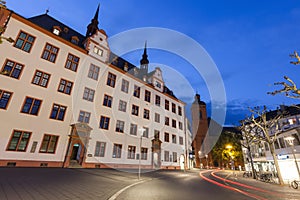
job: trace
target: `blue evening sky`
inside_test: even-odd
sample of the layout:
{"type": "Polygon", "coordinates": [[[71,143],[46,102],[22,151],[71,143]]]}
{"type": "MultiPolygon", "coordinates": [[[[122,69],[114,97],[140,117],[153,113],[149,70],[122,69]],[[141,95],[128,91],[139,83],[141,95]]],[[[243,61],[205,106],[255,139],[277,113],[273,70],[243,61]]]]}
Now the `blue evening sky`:
{"type": "MultiPolygon", "coordinates": [[[[192,38],[204,48],[216,64],[224,82],[227,100],[227,112],[226,125],[236,124],[249,113],[247,108],[259,105],[266,105],[269,109],[273,109],[282,104],[288,105],[294,103],[299,103],[300,100],[290,99],[282,95],[271,96],[266,93],[280,88],[273,86],[274,82],[283,81],[283,76],[287,75],[300,85],[299,75],[300,67],[289,64],[291,60],[289,54],[300,49],[300,0],[294,0],[214,0],[210,1],[204,0],[153,0],[149,1],[143,0],[86,0],[82,1],[72,0],[6,0],[8,8],[25,17],[30,17],[42,14],[49,8],[49,15],[55,18],[81,33],[85,34],[87,26],[94,14],[98,4],[100,2],[99,28],[104,29],[109,37],[130,29],[145,27],[159,27],[171,29],[182,33],[192,38]]],[[[194,91],[200,93],[202,100],[210,104],[210,95],[204,82],[200,76],[195,76],[195,72],[188,62],[169,53],[159,50],[149,49],[148,53],[150,62],[163,69],[166,83],[174,92],[176,96],[189,104],[193,101],[194,91]],[[172,69],[183,77],[174,80],[172,69]],[[168,66],[165,71],[163,66],[168,66]]],[[[142,54],[142,50],[124,56],[132,63],[138,65],[142,54]]],[[[140,44],[142,49],[144,44],[140,44]]]]}

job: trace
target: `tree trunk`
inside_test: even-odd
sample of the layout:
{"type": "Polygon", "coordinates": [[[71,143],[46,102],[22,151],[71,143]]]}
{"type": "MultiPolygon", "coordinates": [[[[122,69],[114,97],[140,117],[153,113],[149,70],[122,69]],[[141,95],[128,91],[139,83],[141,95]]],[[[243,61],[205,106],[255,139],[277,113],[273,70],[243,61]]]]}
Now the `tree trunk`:
{"type": "Polygon", "coordinates": [[[256,172],[254,168],[254,165],[252,155],[250,150],[250,146],[248,146],[247,150],[248,148],[248,154],[250,155],[248,155],[250,159],[251,166],[253,177],[253,179],[256,179],[257,177],[256,172]]]}
{"type": "Polygon", "coordinates": [[[276,170],[278,175],[279,183],[280,185],[284,185],[283,179],[281,173],[280,168],[278,162],[277,156],[276,156],[273,144],[269,144],[270,148],[270,151],[273,158],[276,170]]]}

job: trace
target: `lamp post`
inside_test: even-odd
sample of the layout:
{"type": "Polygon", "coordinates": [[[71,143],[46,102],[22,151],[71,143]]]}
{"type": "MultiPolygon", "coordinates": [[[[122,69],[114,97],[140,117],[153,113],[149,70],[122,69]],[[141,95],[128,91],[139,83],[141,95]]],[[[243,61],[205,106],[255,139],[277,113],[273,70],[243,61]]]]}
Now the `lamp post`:
{"type": "Polygon", "coordinates": [[[140,137],[139,146],[139,158],[138,173],[138,180],[140,180],[141,170],[141,150],[142,140],[143,134],[145,130],[144,128],[141,128],[139,129],[141,133],[140,137]]]}
{"type": "Polygon", "coordinates": [[[292,151],[292,152],[294,159],[298,174],[298,175],[300,179],[300,172],[296,157],[294,151],[295,151],[294,146],[294,140],[295,138],[291,136],[286,137],[284,138],[288,143],[291,147],[292,151]]]}
{"type": "Polygon", "coordinates": [[[198,150],[199,163],[199,168],[201,169],[202,168],[201,163],[201,153],[203,152],[199,151],[198,150]]]}
{"type": "Polygon", "coordinates": [[[208,161],[208,155],[207,154],[205,155],[206,159],[207,169],[209,168],[208,161]]]}

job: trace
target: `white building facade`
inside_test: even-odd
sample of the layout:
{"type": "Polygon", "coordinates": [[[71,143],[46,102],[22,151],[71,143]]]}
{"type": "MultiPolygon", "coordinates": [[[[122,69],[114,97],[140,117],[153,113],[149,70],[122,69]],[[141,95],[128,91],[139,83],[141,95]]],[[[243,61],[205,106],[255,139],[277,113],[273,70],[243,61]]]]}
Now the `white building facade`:
{"type": "MultiPolygon", "coordinates": [[[[280,170],[283,179],[286,184],[294,180],[298,180],[300,175],[298,171],[300,164],[300,116],[299,112],[296,107],[290,106],[292,107],[285,107],[290,114],[285,117],[279,121],[279,131],[280,131],[275,139],[274,145],[275,153],[277,157],[280,170]],[[292,145],[288,142],[289,138],[293,138],[292,145]]],[[[255,170],[260,173],[273,172],[276,176],[276,169],[274,165],[274,161],[270,151],[269,143],[255,143],[251,145],[251,154],[253,159],[254,165],[255,170]]],[[[248,150],[245,148],[243,148],[243,152],[245,161],[245,167],[246,171],[251,171],[251,165],[248,150]]]]}
{"type": "Polygon", "coordinates": [[[76,165],[93,168],[111,167],[116,168],[136,168],[140,165],[144,168],[156,168],[181,169],[185,167],[187,156],[187,141],[185,117],[185,103],[176,98],[172,92],[165,86],[160,67],[149,73],[146,45],[139,68],[110,52],[105,31],[98,28],[99,6],[88,28],[85,36],[46,14],[27,19],[9,10],[1,10],[2,16],[0,21],[6,29],[3,35],[11,37],[15,40],[13,44],[6,42],[0,45],[1,56],[0,61],[1,70],[0,79],[0,115],[2,131],[0,138],[0,166],[29,166],[68,167],[76,165]]]}

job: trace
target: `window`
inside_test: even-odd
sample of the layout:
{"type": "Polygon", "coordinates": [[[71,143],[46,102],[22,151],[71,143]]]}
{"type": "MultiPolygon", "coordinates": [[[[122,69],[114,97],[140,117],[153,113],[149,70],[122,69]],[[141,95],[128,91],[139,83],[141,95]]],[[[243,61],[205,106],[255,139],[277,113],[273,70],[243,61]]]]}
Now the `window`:
{"type": "Polygon", "coordinates": [[[269,145],[266,141],[264,144],[266,152],[267,151],[269,151],[269,145]]]}
{"type": "Polygon", "coordinates": [[[38,115],[38,114],[42,101],[34,98],[28,97],[26,97],[26,98],[23,105],[21,112],[24,113],[30,114],[33,115],[38,115]]]}
{"type": "Polygon", "coordinates": [[[12,93],[7,91],[1,90],[0,91],[0,109],[6,109],[10,100],[10,99],[12,95],[12,93]]]}
{"type": "Polygon", "coordinates": [[[143,130],[143,135],[142,136],[146,138],[148,138],[149,134],[149,128],[147,127],[143,127],[144,131],[143,130]]]}
{"type": "Polygon", "coordinates": [[[139,111],[139,107],[135,105],[132,105],[132,115],[134,115],[138,116],[139,111]]]}
{"type": "Polygon", "coordinates": [[[55,153],[56,145],[57,147],[57,142],[59,137],[58,136],[45,134],[43,138],[42,145],[41,143],[40,151],[38,152],[43,153],[55,153]]]}
{"type": "Polygon", "coordinates": [[[164,140],[165,142],[169,142],[169,133],[166,133],[165,131],[164,136],[164,140]]]}
{"type": "Polygon", "coordinates": [[[95,90],[85,87],[83,96],[83,100],[84,98],[85,100],[93,102],[95,91],[95,90]]]}
{"type": "Polygon", "coordinates": [[[145,95],[144,99],[145,101],[150,102],[151,98],[151,92],[147,90],[145,90],[145,95]]]}
{"type": "Polygon", "coordinates": [[[100,67],[96,66],[93,64],[91,64],[89,69],[88,76],[90,78],[96,80],[98,80],[99,75],[100,71],[100,67]]]}
{"type": "Polygon", "coordinates": [[[55,119],[58,120],[63,121],[65,116],[67,107],[65,106],[64,106],[57,104],[53,104],[52,110],[50,116],[51,119],[55,119]]]}
{"type": "Polygon", "coordinates": [[[54,63],[56,59],[59,49],[56,47],[48,43],[47,42],[44,48],[44,50],[41,57],[44,59],[54,63]]]}
{"type": "Polygon", "coordinates": [[[121,158],[122,148],[122,144],[114,144],[113,149],[113,153],[112,157],[115,158],[121,158]]]}
{"type": "Polygon", "coordinates": [[[99,55],[102,56],[103,54],[103,50],[98,48],[99,47],[94,47],[94,53],[99,55]]]}
{"type": "Polygon", "coordinates": [[[156,95],[155,98],[155,105],[160,106],[160,96],[156,95]]]}
{"type": "Polygon", "coordinates": [[[31,134],[30,132],[15,130],[14,130],[9,142],[7,149],[9,151],[21,151],[25,152],[27,148],[28,144],[31,134]]]}
{"type": "Polygon", "coordinates": [[[82,111],[80,111],[78,119],[78,122],[87,123],[89,123],[91,114],[90,112],[82,111]]]}
{"type": "Polygon", "coordinates": [[[155,122],[160,123],[160,114],[156,113],[155,114],[155,122]]]}
{"type": "Polygon", "coordinates": [[[148,148],[143,148],[142,146],[141,151],[141,160],[147,160],[148,148]]]}
{"type": "Polygon", "coordinates": [[[154,137],[155,139],[159,139],[160,137],[160,132],[158,130],[154,130],[154,137]]]}
{"type": "Polygon", "coordinates": [[[116,79],[116,75],[113,74],[109,72],[108,74],[107,81],[107,85],[113,87],[114,88],[115,87],[116,79]]]}
{"type": "Polygon", "coordinates": [[[59,35],[61,32],[61,28],[58,26],[54,26],[53,29],[53,31],[52,31],[55,35],[59,35]]]}
{"type": "Polygon", "coordinates": [[[133,96],[137,97],[138,99],[140,96],[140,87],[135,85],[134,86],[134,91],[133,96]]]}
{"type": "Polygon", "coordinates": [[[177,162],[177,152],[173,152],[172,155],[173,153],[173,162],[177,162]]]}
{"type": "Polygon", "coordinates": [[[176,106],[173,102],[172,104],[172,112],[175,113],[176,113],[176,106]]]}
{"type": "Polygon", "coordinates": [[[61,79],[59,84],[58,91],[63,93],[68,94],[70,95],[71,93],[72,88],[73,84],[73,83],[67,80],[63,79],[61,79]]]}
{"type": "Polygon", "coordinates": [[[132,124],[131,122],[130,129],[130,134],[133,135],[137,135],[137,124],[132,124]]]}
{"type": "Polygon", "coordinates": [[[179,144],[182,145],[183,145],[183,137],[181,136],[179,136],[179,144]]]}
{"type": "Polygon", "coordinates": [[[168,110],[169,110],[169,101],[167,100],[165,100],[165,109],[168,110]]]}
{"type": "Polygon", "coordinates": [[[150,111],[146,109],[144,109],[144,116],[142,116],[146,119],[149,119],[150,117],[150,111]]]}
{"type": "Polygon", "coordinates": [[[122,79],[121,91],[126,92],[124,93],[128,93],[129,83],[127,80],[122,79]]]}
{"type": "Polygon", "coordinates": [[[285,141],[284,143],[284,139],[285,138],[281,137],[279,138],[278,138],[280,145],[281,148],[286,148],[285,141]]]}
{"type": "Polygon", "coordinates": [[[274,147],[275,149],[279,149],[280,148],[279,145],[277,138],[274,142],[274,147]]]}
{"type": "Polygon", "coordinates": [[[172,127],[175,128],[176,128],[176,120],[172,119],[172,127]]]}
{"type": "Polygon", "coordinates": [[[134,146],[128,146],[128,153],[127,158],[130,159],[135,159],[135,157],[136,147],[134,146]]]}
{"type": "Polygon", "coordinates": [[[183,126],[182,122],[179,122],[179,129],[182,130],[183,130],[183,126]]]}
{"type": "Polygon", "coordinates": [[[123,133],[124,131],[124,121],[117,120],[116,124],[116,128],[115,131],[118,132],[123,133]]]}
{"type": "MultiPolygon", "coordinates": [[[[79,38],[76,36],[72,36],[71,39],[71,43],[76,44],[76,46],[79,42],[79,38]]],[[[64,28],[64,32],[67,32],[69,31],[65,31],[65,30],[64,28]]]]}
{"type": "Polygon", "coordinates": [[[67,59],[65,66],[65,68],[69,69],[75,72],[77,71],[77,69],[79,62],[79,57],[76,56],[69,53],[67,59]]]}
{"type": "Polygon", "coordinates": [[[109,124],[110,118],[105,116],[101,116],[100,121],[100,126],[98,126],[102,129],[104,129],[108,130],[109,128],[109,124]]]}
{"type": "Polygon", "coordinates": [[[101,142],[97,141],[96,143],[94,156],[97,157],[104,157],[105,155],[106,142],[101,142]]]}
{"type": "Polygon", "coordinates": [[[298,135],[297,134],[293,134],[291,135],[295,138],[294,141],[293,141],[295,146],[300,145],[300,140],[298,135]]]}
{"type": "Polygon", "coordinates": [[[126,112],[127,102],[120,100],[119,101],[119,109],[118,107],[119,111],[126,112]]]}
{"type": "Polygon", "coordinates": [[[178,115],[182,116],[182,109],[179,105],[178,108],[178,115]]]}
{"type": "Polygon", "coordinates": [[[22,71],[24,67],[24,65],[20,64],[10,60],[6,60],[5,64],[2,69],[1,72],[2,75],[4,75],[17,79],[19,79],[22,71]]]}
{"type": "Polygon", "coordinates": [[[176,144],[176,135],[172,134],[172,143],[176,144]]]}
{"type": "Polygon", "coordinates": [[[113,106],[112,105],[112,99],[114,99],[110,96],[106,95],[104,95],[103,105],[109,107],[113,106]]]}
{"type": "Polygon", "coordinates": [[[170,158],[169,153],[169,151],[164,151],[164,160],[165,162],[169,162],[170,158]]]}
{"type": "Polygon", "coordinates": [[[22,31],[21,31],[18,36],[16,40],[16,42],[14,46],[15,47],[20,49],[24,51],[29,53],[32,47],[35,40],[35,37],[26,33],[22,31]]]}
{"type": "Polygon", "coordinates": [[[169,117],[165,117],[165,125],[169,126],[169,117]]]}
{"type": "Polygon", "coordinates": [[[33,84],[38,85],[43,87],[47,87],[50,77],[50,74],[37,70],[36,71],[33,78],[32,83],[33,84]]]}

